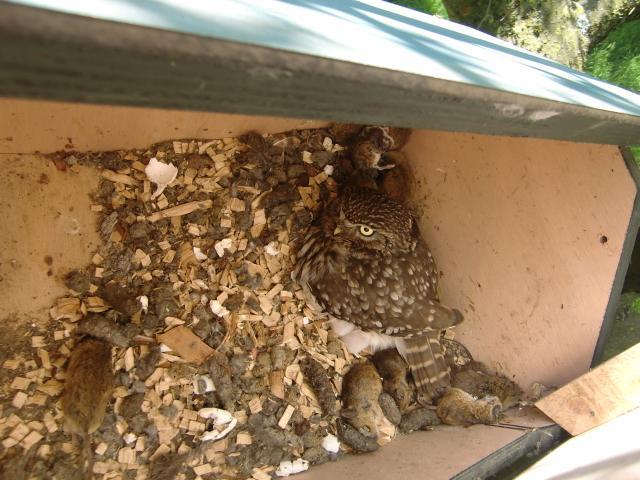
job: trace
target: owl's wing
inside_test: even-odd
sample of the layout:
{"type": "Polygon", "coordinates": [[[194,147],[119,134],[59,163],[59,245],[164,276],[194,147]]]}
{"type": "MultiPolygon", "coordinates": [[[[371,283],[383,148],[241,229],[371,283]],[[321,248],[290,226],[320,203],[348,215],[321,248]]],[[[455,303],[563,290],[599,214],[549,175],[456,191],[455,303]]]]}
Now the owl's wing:
{"type": "Polygon", "coordinates": [[[331,289],[332,304],[344,304],[343,311],[334,313],[339,318],[344,318],[360,327],[377,331],[383,334],[406,338],[421,336],[429,332],[454,326],[464,320],[461,312],[444,305],[437,300],[437,288],[438,274],[433,259],[425,245],[421,244],[411,252],[379,258],[363,263],[354,259],[350,261],[346,271],[349,280],[345,286],[343,282],[336,281],[331,289]]]}

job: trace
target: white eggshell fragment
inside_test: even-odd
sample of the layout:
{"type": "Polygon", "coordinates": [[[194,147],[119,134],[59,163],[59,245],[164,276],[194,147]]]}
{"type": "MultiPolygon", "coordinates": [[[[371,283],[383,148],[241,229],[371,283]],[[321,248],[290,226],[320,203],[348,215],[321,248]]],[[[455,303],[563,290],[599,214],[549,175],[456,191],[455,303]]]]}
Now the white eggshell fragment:
{"type": "Polygon", "coordinates": [[[225,249],[227,249],[231,248],[232,244],[232,239],[230,238],[225,238],[215,243],[214,248],[219,257],[223,257],[225,249]]]}
{"type": "Polygon", "coordinates": [[[230,314],[229,310],[224,307],[218,300],[211,300],[209,304],[210,308],[213,313],[219,317],[223,317],[223,318],[229,315],[230,314]]]}
{"type": "Polygon", "coordinates": [[[203,253],[201,249],[198,247],[193,247],[193,249],[194,255],[197,260],[202,261],[206,260],[209,257],[204,253],[203,253]]]}
{"type": "Polygon", "coordinates": [[[337,437],[329,433],[323,439],[321,444],[324,449],[328,452],[333,453],[337,453],[340,448],[340,443],[337,437]]]}
{"type": "Polygon", "coordinates": [[[151,199],[157,198],[164,190],[177,176],[178,170],[172,163],[168,164],[160,162],[153,156],[145,168],[145,173],[150,182],[157,184],[156,191],[152,194],[151,199]]]}
{"type": "Polygon", "coordinates": [[[142,309],[144,313],[147,313],[149,304],[149,300],[148,297],[143,295],[143,296],[138,297],[138,302],[139,300],[142,309]]]}
{"type": "Polygon", "coordinates": [[[210,431],[204,432],[201,438],[202,441],[217,440],[226,436],[237,424],[237,419],[229,412],[225,410],[216,408],[204,408],[198,411],[198,415],[206,419],[213,419],[214,429],[210,431]]]}
{"type": "Polygon", "coordinates": [[[209,375],[196,375],[193,380],[194,393],[199,394],[203,394],[208,392],[215,391],[215,386],[212,379],[209,375]]]}
{"type": "Polygon", "coordinates": [[[292,462],[290,461],[282,461],[278,468],[275,472],[277,476],[284,477],[305,471],[309,468],[309,462],[305,460],[301,459],[297,459],[292,462]]]}
{"type": "Polygon", "coordinates": [[[267,254],[271,256],[275,256],[279,254],[278,243],[275,241],[271,242],[265,246],[264,251],[267,254]]]}

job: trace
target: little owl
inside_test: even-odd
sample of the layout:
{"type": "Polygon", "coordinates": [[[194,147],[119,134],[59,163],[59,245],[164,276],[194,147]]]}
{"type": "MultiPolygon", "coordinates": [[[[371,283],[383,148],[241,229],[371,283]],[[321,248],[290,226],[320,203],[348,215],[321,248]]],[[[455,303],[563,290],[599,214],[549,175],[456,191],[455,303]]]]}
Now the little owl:
{"type": "Polygon", "coordinates": [[[332,328],[354,354],[368,346],[375,350],[396,347],[409,366],[420,396],[427,401],[438,395],[441,389],[449,385],[450,375],[439,341],[440,330],[462,322],[462,313],[439,303],[437,296],[438,273],[431,253],[422,238],[415,220],[407,208],[378,191],[360,188],[349,187],[327,206],[318,224],[310,227],[298,251],[292,276],[303,288],[312,306],[329,314],[332,328]]]}

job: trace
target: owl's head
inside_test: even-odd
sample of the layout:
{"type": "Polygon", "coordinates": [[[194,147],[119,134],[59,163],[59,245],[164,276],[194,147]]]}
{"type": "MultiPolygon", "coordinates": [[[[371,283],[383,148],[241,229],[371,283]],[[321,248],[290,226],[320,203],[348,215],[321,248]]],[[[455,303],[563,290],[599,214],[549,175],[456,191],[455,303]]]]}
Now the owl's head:
{"type": "Polygon", "coordinates": [[[362,188],[350,187],[345,189],[327,210],[323,222],[326,232],[336,245],[343,247],[353,256],[367,256],[373,254],[388,254],[392,252],[406,251],[414,247],[417,239],[415,222],[411,213],[406,207],[378,191],[362,188]]]}

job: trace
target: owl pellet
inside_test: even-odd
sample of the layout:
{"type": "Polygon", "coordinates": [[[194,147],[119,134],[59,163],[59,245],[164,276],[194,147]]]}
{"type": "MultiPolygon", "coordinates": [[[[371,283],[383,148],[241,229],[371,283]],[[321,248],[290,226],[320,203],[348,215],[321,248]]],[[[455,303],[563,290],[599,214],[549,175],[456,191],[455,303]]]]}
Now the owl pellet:
{"type": "Polygon", "coordinates": [[[336,398],[332,384],[325,369],[317,361],[310,357],[307,357],[300,362],[300,368],[304,377],[310,385],[317,398],[324,415],[329,415],[336,416],[338,413],[336,398]]]}

